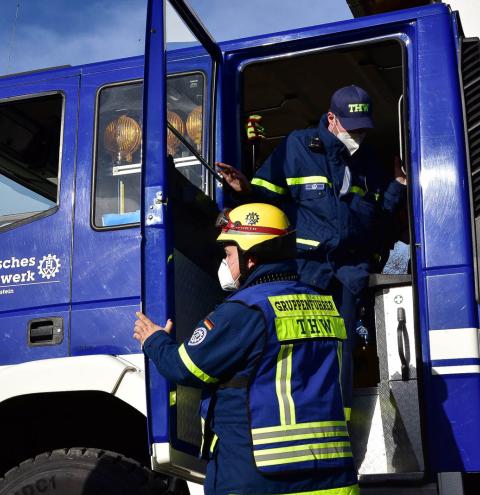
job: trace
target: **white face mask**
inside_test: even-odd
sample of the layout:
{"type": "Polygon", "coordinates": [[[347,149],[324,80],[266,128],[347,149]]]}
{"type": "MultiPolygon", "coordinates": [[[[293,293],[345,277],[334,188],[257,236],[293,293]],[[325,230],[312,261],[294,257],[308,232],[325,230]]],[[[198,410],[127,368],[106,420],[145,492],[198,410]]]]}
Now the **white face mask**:
{"type": "Polygon", "coordinates": [[[351,156],[358,150],[366,135],[366,132],[360,132],[350,133],[345,131],[343,132],[339,132],[336,136],[345,146],[350,154],[351,156]]]}
{"type": "Polygon", "coordinates": [[[232,275],[228,265],[225,258],[223,259],[219,267],[218,272],[218,276],[219,282],[223,290],[228,291],[233,291],[237,290],[239,277],[235,280],[232,275]]]}
{"type": "Polygon", "coordinates": [[[351,156],[358,150],[366,135],[366,132],[356,132],[338,131],[337,121],[335,119],[335,126],[337,130],[336,137],[344,144],[348,151],[351,156]]]}

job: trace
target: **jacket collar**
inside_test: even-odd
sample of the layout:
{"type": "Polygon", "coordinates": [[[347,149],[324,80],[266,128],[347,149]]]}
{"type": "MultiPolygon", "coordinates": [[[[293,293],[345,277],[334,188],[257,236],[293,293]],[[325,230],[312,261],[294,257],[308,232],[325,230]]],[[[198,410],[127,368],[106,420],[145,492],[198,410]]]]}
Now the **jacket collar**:
{"type": "Polygon", "coordinates": [[[327,114],[324,114],[321,118],[318,127],[318,133],[321,140],[325,148],[327,155],[336,155],[346,153],[348,153],[346,148],[342,142],[331,132],[328,129],[328,123],[327,114]]]}
{"type": "Polygon", "coordinates": [[[297,270],[295,260],[286,260],[280,262],[261,264],[254,268],[252,272],[248,276],[244,283],[241,285],[240,289],[244,289],[248,287],[253,284],[261,278],[266,278],[270,276],[285,274],[295,274],[297,270]]]}

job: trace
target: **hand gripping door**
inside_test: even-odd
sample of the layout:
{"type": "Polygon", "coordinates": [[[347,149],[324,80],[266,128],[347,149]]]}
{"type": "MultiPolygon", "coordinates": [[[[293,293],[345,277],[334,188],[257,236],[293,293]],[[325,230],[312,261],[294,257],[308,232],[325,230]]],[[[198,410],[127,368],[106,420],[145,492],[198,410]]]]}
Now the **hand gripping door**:
{"type": "MultiPolygon", "coordinates": [[[[187,244],[192,245],[191,238],[197,237],[189,223],[199,210],[193,205],[177,204],[183,200],[176,197],[176,189],[197,188],[194,197],[201,195],[211,202],[215,185],[215,178],[211,166],[207,167],[208,153],[212,148],[208,140],[212,135],[214,81],[220,52],[218,47],[185,2],[173,0],[168,7],[163,0],[149,0],[147,14],[144,93],[143,131],[142,224],[142,309],[149,318],[162,325],[171,317],[174,321],[178,342],[193,331],[195,322],[212,309],[211,301],[205,302],[201,308],[197,301],[205,299],[204,294],[196,289],[206,269],[198,259],[194,260],[179,249],[177,241],[179,226],[191,237],[187,244]],[[171,6],[176,10],[176,27],[183,22],[190,32],[204,46],[193,46],[190,67],[182,57],[183,71],[199,74],[203,82],[203,91],[197,97],[195,106],[173,112],[172,106],[167,109],[167,100],[171,95],[166,83],[166,41],[164,27],[167,14],[172,14],[171,6]],[[179,288],[180,278],[188,279],[188,302],[183,287],[179,288]],[[175,148],[176,140],[181,141],[181,146],[175,148]],[[199,60],[205,60],[204,66],[199,66],[199,60]],[[180,270],[186,277],[179,277],[180,270]],[[177,227],[174,238],[174,223],[177,227]]],[[[188,391],[181,392],[163,378],[151,362],[146,362],[147,378],[148,422],[153,464],[156,469],[166,471],[182,469],[182,476],[193,478],[204,469],[196,459],[199,446],[199,430],[195,413],[198,408],[198,396],[188,391]]],[[[173,51],[168,54],[169,74],[177,62],[173,51]]]]}

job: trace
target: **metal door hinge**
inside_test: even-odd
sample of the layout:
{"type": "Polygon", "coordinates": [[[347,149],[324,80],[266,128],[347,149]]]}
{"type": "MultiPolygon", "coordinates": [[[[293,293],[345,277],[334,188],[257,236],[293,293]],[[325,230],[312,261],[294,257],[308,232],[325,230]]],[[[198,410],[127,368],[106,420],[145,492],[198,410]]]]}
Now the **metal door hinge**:
{"type": "Polygon", "coordinates": [[[162,225],[164,220],[164,209],[167,203],[167,201],[162,190],[158,188],[148,188],[146,191],[146,197],[145,226],[162,225]]]}

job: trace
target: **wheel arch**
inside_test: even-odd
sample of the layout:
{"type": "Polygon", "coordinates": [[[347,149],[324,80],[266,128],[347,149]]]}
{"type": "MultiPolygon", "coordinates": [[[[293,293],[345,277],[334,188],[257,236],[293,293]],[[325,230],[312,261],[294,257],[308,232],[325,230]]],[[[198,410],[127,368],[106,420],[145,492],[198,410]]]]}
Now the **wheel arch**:
{"type": "Polygon", "coordinates": [[[142,370],[131,361],[111,356],[86,356],[75,358],[66,358],[26,363],[0,368],[0,436],[3,448],[0,452],[0,474],[26,459],[47,451],[75,446],[80,446],[114,451],[135,459],[145,465],[150,463],[147,432],[144,375],[142,370]]]}

